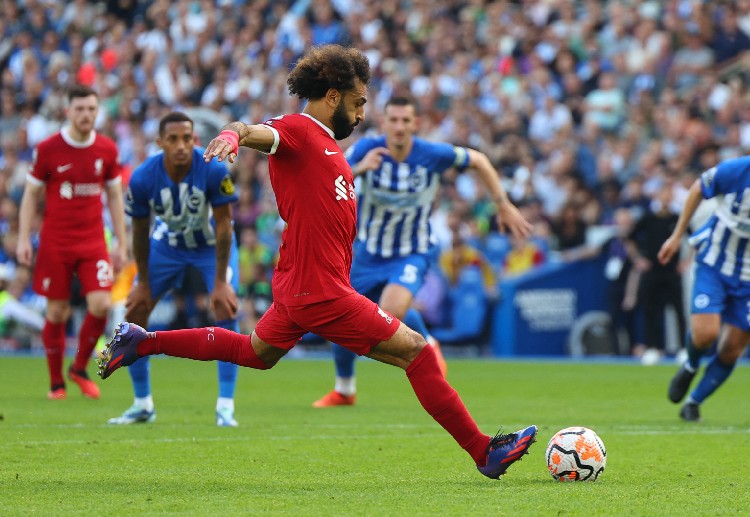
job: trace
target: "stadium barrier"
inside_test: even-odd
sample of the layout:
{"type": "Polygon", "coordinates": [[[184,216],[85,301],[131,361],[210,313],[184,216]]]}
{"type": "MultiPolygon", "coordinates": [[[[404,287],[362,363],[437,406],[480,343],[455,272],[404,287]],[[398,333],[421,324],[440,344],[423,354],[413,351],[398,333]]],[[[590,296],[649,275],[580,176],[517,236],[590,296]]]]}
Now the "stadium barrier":
{"type": "Polygon", "coordinates": [[[607,258],[605,253],[593,258],[571,262],[555,262],[546,264],[522,276],[500,281],[500,300],[494,305],[490,341],[492,355],[497,357],[586,355],[593,353],[614,353],[609,325],[608,300],[609,283],[604,274],[607,258]]]}

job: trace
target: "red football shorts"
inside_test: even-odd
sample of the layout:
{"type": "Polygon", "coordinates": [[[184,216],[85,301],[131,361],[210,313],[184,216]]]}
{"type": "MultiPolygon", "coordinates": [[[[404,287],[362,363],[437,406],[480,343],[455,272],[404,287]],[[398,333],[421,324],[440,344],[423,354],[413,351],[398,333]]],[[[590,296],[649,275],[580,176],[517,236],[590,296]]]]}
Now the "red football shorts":
{"type": "Polygon", "coordinates": [[[374,346],[389,339],[394,335],[400,324],[400,320],[380,309],[378,305],[362,295],[355,293],[337,299],[301,306],[288,306],[274,302],[257,324],[255,331],[259,338],[272,346],[288,350],[294,347],[301,337],[309,331],[332,342],[340,345],[360,355],[367,355],[374,346]]]}
{"type": "Polygon", "coordinates": [[[50,244],[45,245],[44,239],[42,239],[37,253],[37,257],[33,275],[33,288],[35,292],[50,299],[57,300],[67,300],[71,294],[71,284],[74,273],[78,278],[84,294],[99,290],[111,290],[113,282],[113,271],[106,245],[102,238],[101,246],[91,246],[85,250],[72,247],[66,249],[50,244]]]}

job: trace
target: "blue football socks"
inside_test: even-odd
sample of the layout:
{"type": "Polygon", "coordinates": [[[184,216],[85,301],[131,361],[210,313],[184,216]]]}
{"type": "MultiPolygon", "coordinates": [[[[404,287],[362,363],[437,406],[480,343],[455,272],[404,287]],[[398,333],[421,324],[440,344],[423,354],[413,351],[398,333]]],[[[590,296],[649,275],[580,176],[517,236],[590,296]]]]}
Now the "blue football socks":
{"type": "Polygon", "coordinates": [[[700,349],[696,348],[694,344],[692,339],[692,335],[690,331],[688,331],[686,337],[685,343],[686,343],[687,360],[687,364],[692,371],[696,371],[700,366],[700,362],[701,358],[705,353],[709,349],[700,349]]]}
{"type": "Polygon", "coordinates": [[[417,310],[413,308],[409,308],[406,313],[403,319],[403,323],[420,334],[426,339],[429,335],[429,332],[423,319],[421,315],[417,310]]]}
{"type": "Polygon", "coordinates": [[[699,383],[690,395],[690,401],[700,404],[725,382],[732,372],[736,364],[726,365],[721,362],[717,354],[712,357],[707,366],[703,376],[699,383]]]}
{"type": "Polygon", "coordinates": [[[151,395],[150,372],[150,367],[149,356],[145,356],[140,358],[129,366],[128,369],[133,385],[134,393],[135,397],[141,399],[151,395]]]}
{"type": "MultiPolygon", "coordinates": [[[[235,391],[237,378],[238,366],[229,362],[218,361],[219,398],[233,399],[235,391]]],[[[231,331],[238,332],[239,328],[238,322],[234,318],[229,320],[221,320],[214,323],[218,327],[223,328],[231,331]]]]}

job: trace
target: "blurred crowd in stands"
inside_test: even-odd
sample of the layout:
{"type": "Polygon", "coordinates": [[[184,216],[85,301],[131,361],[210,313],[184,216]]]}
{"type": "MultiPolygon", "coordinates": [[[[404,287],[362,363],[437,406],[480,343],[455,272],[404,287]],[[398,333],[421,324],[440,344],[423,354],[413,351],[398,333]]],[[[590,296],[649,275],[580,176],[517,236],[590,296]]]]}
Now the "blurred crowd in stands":
{"type": "MultiPolygon", "coordinates": [[[[488,295],[497,296],[498,282],[554,261],[582,259],[593,251],[612,255],[607,274],[613,285],[613,306],[628,319],[639,305],[637,281],[628,272],[647,272],[656,267],[646,250],[649,228],[631,231],[643,216],[677,217],[689,186],[700,172],[727,158],[739,156],[750,147],[750,107],[747,84],[750,41],[750,0],[647,0],[441,0],[111,0],[105,1],[1,0],[0,9],[0,260],[4,265],[0,285],[27,306],[41,310],[44,305],[28,290],[28,274],[14,267],[18,204],[35,144],[61,128],[67,87],[76,82],[93,86],[100,96],[102,108],[97,128],[117,141],[126,175],[154,150],[159,118],[169,111],[202,108],[216,114],[216,129],[229,119],[257,123],[277,114],[301,111],[300,101],[287,95],[285,80],[289,66],[311,45],[334,43],[356,46],[367,53],[373,70],[366,123],[350,139],[378,128],[383,105],[392,95],[408,95],[419,101],[422,137],[476,148],[486,153],[503,176],[507,190],[535,227],[532,239],[511,241],[496,232],[492,207],[471,171],[446,175],[433,220],[442,251],[435,272],[418,301],[430,324],[440,324],[445,310],[440,306],[467,266],[480,266],[488,295]],[[592,238],[601,228],[610,229],[608,241],[592,238]]],[[[238,239],[242,246],[241,275],[247,330],[270,301],[269,281],[282,224],[276,211],[265,158],[249,151],[231,168],[241,197],[234,210],[238,239]]],[[[629,344],[663,348],[663,343],[644,343],[642,334],[629,344]]],[[[679,274],[682,263],[670,267],[679,274]]]]}

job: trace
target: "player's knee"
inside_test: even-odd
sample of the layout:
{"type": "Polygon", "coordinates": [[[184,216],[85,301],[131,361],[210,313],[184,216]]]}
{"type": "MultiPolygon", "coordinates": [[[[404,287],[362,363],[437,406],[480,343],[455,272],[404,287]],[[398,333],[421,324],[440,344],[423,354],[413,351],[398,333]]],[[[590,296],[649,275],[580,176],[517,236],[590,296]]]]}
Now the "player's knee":
{"type": "Polygon", "coordinates": [[[401,321],[403,321],[404,318],[408,309],[408,305],[403,307],[403,304],[397,304],[382,303],[379,307],[401,321]]]}
{"type": "Polygon", "coordinates": [[[406,332],[403,348],[402,346],[403,354],[403,359],[406,359],[409,363],[415,359],[426,345],[424,337],[415,331],[405,326],[406,332]]]}
{"type": "Polygon", "coordinates": [[[93,303],[88,306],[88,312],[94,316],[98,318],[103,318],[107,316],[110,311],[112,307],[111,300],[107,299],[108,300],[103,300],[96,303],[93,303]]]}
{"type": "Polygon", "coordinates": [[[70,314],[69,307],[70,306],[62,304],[54,303],[48,303],[46,313],[46,320],[54,324],[57,324],[66,322],[70,314]]]}
{"type": "Polygon", "coordinates": [[[704,349],[709,347],[717,340],[719,333],[719,328],[714,328],[711,326],[707,326],[702,328],[695,328],[691,329],[692,341],[695,346],[700,349],[704,349]]]}

